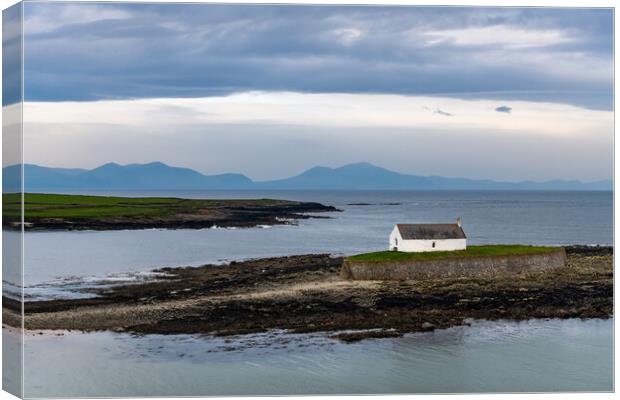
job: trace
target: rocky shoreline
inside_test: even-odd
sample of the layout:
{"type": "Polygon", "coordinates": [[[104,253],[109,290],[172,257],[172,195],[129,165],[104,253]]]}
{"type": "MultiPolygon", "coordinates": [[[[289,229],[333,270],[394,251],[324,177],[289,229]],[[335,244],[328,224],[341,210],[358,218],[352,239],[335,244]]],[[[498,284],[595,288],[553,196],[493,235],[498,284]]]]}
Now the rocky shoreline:
{"type": "MultiPolygon", "coordinates": [[[[25,303],[25,328],[32,330],[58,329],[91,331],[107,330],[147,334],[196,334],[231,335],[285,329],[291,332],[330,332],[335,337],[344,341],[355,341],[369,338],[398,336],[410,332],[425,331],[465,324],[468,319],[502,319],[521,320],[533,318],[607,318],[613,315],[613,247],[566,247],[568,258],[566,267],[558,270],[491,278],[463,278],[414,281],[347,281],[339,277],[342,259],[325,254],[317,254],[270,258],[191,268],[166,268],[156,271],[166,273],[164,278],[153,282],[90,290],[97,297],[69,300],[34,301],[25,303]]],[[[4,297],[3,319],[7,326],[20,326],[20,303],[4,297]]]]}
{"type": "MultiPolygon", "coordinates": [[[[256,205],[234,204],[227,205],[223,199],[223,205],[199,208],[190,212],[174,213],[169,215],[111,216],[94,218],[42,217],[29,216],[27,210],[23,229],[29,231],[62,230],[98,230],[177,229],[206,229],[215,227],[228,228],[249,228],[264,225],[273,225],[294,224],[297,220],[312,218],[330,218],[326,216],[310,214],[314,213],[335,212],[342,211],[334,207],[312,202],[279,201],[275,204],[256,205]]],[[[3,218],[3,227],[10,229],[21,229],[21,221],[8,218],[3,218]]]]}

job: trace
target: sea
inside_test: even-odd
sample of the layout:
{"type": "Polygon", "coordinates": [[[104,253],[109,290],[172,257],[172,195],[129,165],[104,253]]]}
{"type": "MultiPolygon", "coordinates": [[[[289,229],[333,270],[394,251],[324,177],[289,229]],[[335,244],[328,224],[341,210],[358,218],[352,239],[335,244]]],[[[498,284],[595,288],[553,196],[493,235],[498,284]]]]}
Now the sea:
{"type": "MultiPolygon", "coordinates": [[[[174,395],[192,396],[270,394],[454,393],[578,391],[613,391],[613,319],[601,320],[535,320],[522,322],[500,321],[472,321],[471,325],[438,331],[346,344],[330,339],[327,334],[299,335],[277,332],[223,339],[196,335],[137,336],[107,332],[92,333],[52,332],[25,335],[25,396],[30,397],[76,397],[174,395]]],[[[93,192],[88,194],[131,196],[165,196],[191,198],[270,198],[318,202],[338,208],[338,212],[320,213],[318,218],[300,219],[293,224],[234,229],[214,226],[208,229],[47,232],[26,232],[24,240],[24,283],[27,300],[85,297],[84,288],[158,278],[152,271],[160,267],[197,266],[264,257],[314,253],[344,255],[388,249],[388,236],[395,223],[446,223],[461,217],[469,244],[512,243],[547,245],[613,245],[613,192],[443,191],[145,191],[141,192],[93,192]]],[[[4,292],[14,291],[21,277],[20,271],[5,271],[4,292]]],[[[16,232],[3,232],[4,249],[18,240],[16,232]]],[[[5,345],[18,338],[5,331],[5,345]]]]}

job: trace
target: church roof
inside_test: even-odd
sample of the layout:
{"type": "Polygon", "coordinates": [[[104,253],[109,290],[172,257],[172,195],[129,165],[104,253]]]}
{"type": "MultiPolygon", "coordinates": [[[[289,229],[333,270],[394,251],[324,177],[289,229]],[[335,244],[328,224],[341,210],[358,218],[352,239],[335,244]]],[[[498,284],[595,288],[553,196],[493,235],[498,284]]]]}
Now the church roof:
{"type": "Polygon", "coordinates": [[[397,224],[396,226],[403,240],[418,240],[461,239],[465,239],[466,236],[461,226],[455,223],[456,224],[397,224]]]}

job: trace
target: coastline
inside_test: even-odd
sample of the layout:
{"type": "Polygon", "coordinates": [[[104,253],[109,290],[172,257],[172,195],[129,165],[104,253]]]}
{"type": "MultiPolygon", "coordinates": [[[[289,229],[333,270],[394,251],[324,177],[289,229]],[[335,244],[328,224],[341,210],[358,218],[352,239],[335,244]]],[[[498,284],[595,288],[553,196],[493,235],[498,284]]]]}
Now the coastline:
{"type": "Polygon", "coordinates": [[[21,197],[11,194],[3,194],[3,228],[17,230],[23,228],[27,231],[114,230],[161,229],[203,229],[216,227],[231,228],[248,228],[266,225],[279,225],[292,224],[301,219],[330,217],[310,214],[341,211],[334,207],[315,202],[305,202],[271,199],[189,199],[170,197],[148,197],[142,198],[53,194],[25,193],[23,216],[21,197]]]}
{"type": "MultiPolygon", "coordinates": [[[[567,247],[568,261],[564,269],[493,278],[468,278],[428,280],[412,282],[384,281],[347,281],[339,278],[341,258],[323,254],[268,258],[193,268],[166,268],[156,271],[168,274],[167,278],[160,281],[91,290],[98,298],[25,302],[25,326],[27,330],[75,330],[90,331],[105,330],[143,334],[166,334],[193,333],[217,335],[232,335],[282,329],[292,332],[332,332],[336,338],[347,342],[376,337],[400,336],[405,333],[431,330],[466,324],[467,319],[506,320],[522,320],[534,318],[609,318],[613,312],[613,249],[609,247],[575,247],[567,247]]],[[[20,321],[16,302],[4,297],[4,324],[15,325],[20,321]]]]}

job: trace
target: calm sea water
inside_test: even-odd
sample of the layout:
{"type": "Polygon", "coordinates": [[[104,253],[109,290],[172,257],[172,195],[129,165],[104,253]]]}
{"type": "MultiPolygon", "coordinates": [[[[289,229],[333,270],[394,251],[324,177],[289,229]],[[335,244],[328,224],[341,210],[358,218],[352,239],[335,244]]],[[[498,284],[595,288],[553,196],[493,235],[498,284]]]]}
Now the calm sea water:
{"type": "MultiPolygon", "coordinates": [[[[342,344],[323,335],[294,335],[278,332],[227,339],[185,335],[139,337],[109,332],[30,335],[25,338],[26,397],[140,396],[347,393],[414,393],[560,391],[613,391],[613,320],[537,320],[524,322],[474,322],[472,326],[351,344],[342,344]]],[[[326,214],[333,218],[301,220],[297,226],[280,226],[245,229],[161,230],[90,232],[29,232],[25,238],[25,280],[28,295],[40,298],[81,296],[77,289],[89,286],[153,278],[149,271],[162,266],[194,266],[249,258],[320,252],[343,254],[385,249],[389,232],[396,222],[446,222],[461,216],[470,244],[490,243],[567,244],[613,244],[612,192],[184,192],[112,193],[137,196],[159,195],[201,198],[243,198],[266,197],[318,202],[339,207],[343,212],[326,214]]],[[[16,337],[9,334],[4,342],[6,355],[16,337]]],[[[2,235],[6,245],[17,239],[11,233],[2,235]]],[[[6,273],[9,281],[19,276],[6,273]]]]}
{"type": "Polygon", "coordinates": [[[63,397],[219,395],[410,393],[613,391],[613,320],[537,320],[523,322],[474,322],[471,327],[458,327],[440,331],[408,335],[402,338],[373,340],[352,344],[343,344],[321,335],[291,335],[274,333],[225,339],[186,335],[168,336],[151,335],[136,337],[124,334],[103,333],[27,336],[25,342],[25,397],[63,397]]]}
{"type": "Polygon", "coordinates": [[[29,295],[47,297],[77,296],[73,289],[99,283],[103,277],[108,283],[149,278],[144,272],[163,266],[196,266],[250,258],[311,253],[349,254],[386,249],[388,236],[394,224],[401,222],[453,222],[458,215],[462,217],[469,244],[495,243],[558,244],[611,244],[613,240],[613,192],[395,192],[297,191],[167,192],[113,193],[133,196],[173,196],[193,198],[275,198],[319,202],[339,208],[342,212],[322,214],[332,218],[300,220],[298,226],[268,226],[246,229],[148,230],[65,232],[29,232],[25,238],[25,283],[29,295]]]}

